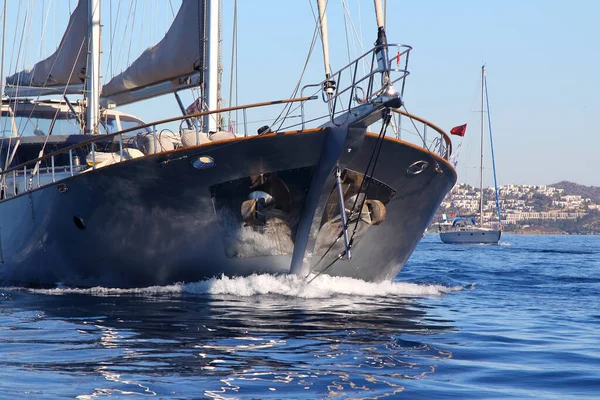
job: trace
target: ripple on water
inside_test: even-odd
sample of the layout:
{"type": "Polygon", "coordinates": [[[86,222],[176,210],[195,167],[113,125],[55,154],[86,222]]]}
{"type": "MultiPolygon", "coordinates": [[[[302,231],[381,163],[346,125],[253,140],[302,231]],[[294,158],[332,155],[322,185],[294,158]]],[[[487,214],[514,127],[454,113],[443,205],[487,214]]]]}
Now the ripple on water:
{"type": "Polygon", "coordinates": [[[199,282],[139,289],[59,288],[48,290],[0,288],[0,351],[3,355],[0,373],[0,397],[122,397],[151,396],[161,398],[456,398],[516,398],[573,399],[596,398],[600,392],[600,352],[597,345],[600,288],[598,279],[600,243],[595,237],[547,237],[503,235],[503,246],[444,246],[435,235],[426,235],[396,282],[380,284],[322,276],[309,285],[294,276],[257,275],[245,278],[220,278],[199,282]]]}

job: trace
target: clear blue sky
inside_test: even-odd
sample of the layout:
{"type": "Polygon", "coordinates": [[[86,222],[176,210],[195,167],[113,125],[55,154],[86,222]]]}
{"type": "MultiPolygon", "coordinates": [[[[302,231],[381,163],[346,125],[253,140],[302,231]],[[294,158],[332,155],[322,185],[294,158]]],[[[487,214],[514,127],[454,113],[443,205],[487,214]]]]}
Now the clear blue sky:
{"type": "MultiPolygon", "coordinates": [[[[596,161],[600,159],[600,132],[591,113],[600,108],[600,40],[600,2],[579,0],[568,3],[548,0],[460,1],[419,1],[388,0],[387,30],[389,42],[413,45],[409,66],[410,73],[404,99],[408,110],[429,120],[447,130],[456,125],[469,123],[465,139],[454,137],[455,147],[462,141],[458,163],[459,182],[476,183],[478,178],[479,124],[480,95],[479,76],[482,63],[486,63],[499,183],[547,184],[567,179],[582,184],[600,186],[600,175],[596,171],[596,161]]],[[[299,77],[314,30],[314,21],[309,0],[239,0],[239,103],[255,102],[288,97],[299,77]]],[[[132,25],[151,33],[138,36],[131,47],[121,47],[122,59],[132,58],[144,48],[160,39],[171,16],[168,0],[138,0],[135,8],[138,15],[145,15],[159,9],[155,16],[136,19],[132,25]]],[[[37,11],[54,7],[49,15],[56,23],[48,27],[44,49],[30,43],[28,59],[36,59],[40,52],[46,56],[55,48],[66,22],[64,10],[75,7],[76,0],[38,1],[34,4],[37,11]]],[[[340,0],[329,0],[329,20],[332,66],[335,70],[348,62],[344,23],[340,0]]],[[[347,0],[354,23],[361,34],[364,48],[370,48],[376,36],[372,0],[347,0]]],[[[223,40],[224,94],[228,95],[232,2],[223,0],[223,40]]],[[[133,105],[128,110],[146,119],[161,118],[178,111],[170,96],[149,106],[133,105]]],[[[316,83],[323,77],[320,45],[315,51],[307,73],[316,83]]],[[[9,1],[8,38],[13,39],[16,21],[17,2],[9,1]]],[[[15,51],[8,47],[4,73],[14,72],[15,51]]],[[[103,14],[104,33],[110,22],[105,15],[110,2],[105,0],[103,14]]],[[[491,171],[487,171],[485,184],[492,185],[491,171]]],[[[174,9],[179,8],[179,0],[171,0],[174,9]]],[[[119,2],[112,0],[113,15],[119,2]]]]}

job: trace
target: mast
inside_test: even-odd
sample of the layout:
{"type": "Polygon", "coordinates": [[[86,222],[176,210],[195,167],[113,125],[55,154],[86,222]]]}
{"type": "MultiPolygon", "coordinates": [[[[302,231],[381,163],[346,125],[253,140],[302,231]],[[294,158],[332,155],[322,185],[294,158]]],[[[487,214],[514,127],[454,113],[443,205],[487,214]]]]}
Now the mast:
{"type": "Polygon", "coordinates": [[[382,6],[382,4],[381,0],[374,0],[376,15],[378,28],[384,28],[385,26],[385,18],[382,6]]]}
{"type": "Polygon", "coordinates": [[[326,11],[326,7],[325,0],[318,0],[319,25],[321,36],[323,52],[324,67],[327,79],[331,76],[331,71],[329,54],[328,39],[327,18],[326,11]]]}
{"type": "Polygon", "coordinates": [[[376,55],[379,70],[383,72],[381,77],[382,81],[381,82],[383,88],[389,85],[389,59],[387,46],[387,38],[385,30],[385,18],[381,0],[374,0],[375,11],[378,29],[378,35],[376,43],[377,46],[382,46],[377,50],[376,55]]]}
{"type": "Polygon", "coordinates": [[[481,126],[480,149],[480,221],[480,225],[483,225],[483,180],[484,158],[484,89],[485,69],[485,65],[482,66],[481,81],[482,90],[481,93],[481,126]]]}
{"type": "MultiPolygon", "coordinates": [[[[207,0],[207,15],[206,20],[208,25],[206,31],[208,33],[207,42],[206,60],[204,78],[203,102],[207,110],[214,110],[218,109],[218,103],[219,47],[219,30],[220,0],[207,0]]],[[[208,133],[217,131],[217,115],[205,115],[203,121],[203,128],[208,133]]]]}
{"type": "Polygon", "coordinates": [[[85,134],[94,134],[98,132],[99,116],[100,72],[100,37],[101,33],[100,16],[100,0],[88,0],[88,15],[89,19],[88,38],[88,57],[86,71],[86,87],[85,91],[86,119],[85,134]]]}
{"type": "MultiPolygon", "coordinates": [[[[325,0],[318,0],[317,4],[319,16],[319,25],[321,36],[324,66],[326,79],[323,88],[329,99],[332,97],[335,90],[335,81],[331,77],[331,73],[330,58],[328,40],[328,33],[326,9],[327,5],[325,0]]],[[[332,112],[332,105],[330,102],[330,112],[332,112]]]]}
{"type": "Polygon", "coordinates": [[[489,104],[489,98],[487,88],[487,78],[484,79],[486,108],[488,123],[488,128],[490,140],[490,144],[492,164],[494,181],[495,199],[499,226],[501,227],[502,225],[500,207],[499,200],[497,179],[495,163],[495,158],[494,151],[492,130],[491,121],[491,116],[489,104]]]}

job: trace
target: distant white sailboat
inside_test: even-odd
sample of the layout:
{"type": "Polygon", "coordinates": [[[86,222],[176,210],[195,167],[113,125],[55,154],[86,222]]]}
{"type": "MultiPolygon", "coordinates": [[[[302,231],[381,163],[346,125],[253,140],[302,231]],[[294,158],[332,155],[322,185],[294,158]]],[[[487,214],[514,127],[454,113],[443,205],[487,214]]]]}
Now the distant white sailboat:
{"type": "Polygon", "coordinates": [[[476,220],[476,215],[463,215],[455,217],[450,224],[439,224],[440,238],[444,243],[453,244],[498,244],[501,236],[502,230],[499,204],[498,199],[498,191],[496,181],[495,166],[491,128],[491,124],[489,114],[489,103],[487,95],[487,90],[484,64],[481,74],[481,105],[480,170],[480,200],[479,221],[476,220]],[[494,174],[495,197],[498,219],[498,226],[494,227],[484,224],[483,217],[484,192],[483,187],[484,155],[484,115],[487,109],[490,138],[491,151],[494,174]]]}

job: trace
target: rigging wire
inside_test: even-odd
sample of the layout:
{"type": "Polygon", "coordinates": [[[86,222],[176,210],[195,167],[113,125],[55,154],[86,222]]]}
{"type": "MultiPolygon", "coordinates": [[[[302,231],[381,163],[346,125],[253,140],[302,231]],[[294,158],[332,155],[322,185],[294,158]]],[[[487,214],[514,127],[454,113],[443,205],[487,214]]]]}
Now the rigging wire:
{"type": "Polygon", "coordinates": [[[487,114],[490,140],[491,154],[493,171],[495,192],[495,197],[498,219],[499,223],[501,223],[501,217],[500,206],[499,202],[497,181],[495,161],[494,152],[492,131],[490,111],[488,94],[487,87],[487,77],[484,76],[484,84],[487,114]]]}
{"type": "MultiPolygon", "coordinates": [[[[11,52],[11,56],[10,58],[11,60],[9,64],[9,73],[16,72],[18,67],[17,66],[18,60],[15,56],[15,47],[17,43],[17,37],[18,29],[15,28],[12,40],[12,44],[13,44],[11,52]],[[15,62],[14,69],[13,68],[13,61],[15,62]]],[[[16,22],[16,26],[25,25],[20,23],[21,13],[21,7],[24,3],[19,3],[18,11],[17,12],[17,16],[15,20],[16,22]]]]}
{"type": "MultiPolygon", "coordinates": [[[[217,61],[218,59],[217,72],[217,109],[221,109],[223,104],[222,89],[223,66],[222,63],[222,8],[222,0],[217,0],[219,1],[218,8],[218,42],[217,46],[218,50],[217,61]]],[[[222,130],[223,119],[221,113],[216,114],[217,124],[217,131],[220,127],[222,130]]]]}
{"type": "MultiPolygon", "coordinates": [[[[25,126],[32,122],[31,118],[37,106],[35,103],[27,118],[20,119],[18,128],[16,127],[17,137],[20,138],[25,133],[25,126]]],[[[61,109],[57,108],[50,125],[50,131],[46,134],[44,143],[39,154],[43,154],[53,127],[61,109]]],[[[31,28],[31,18],[26,11],[23,26],[22,35],[24,35],[25,27],[29,25],[29,33],[31,28]]],[[[75,71],[76,65],[75,63],[72,68],[63,92],[63,98],[68,88],[69,84],[75,71]]],[[[23,37],[21,37],[19,48],[14,66],[18,66],[21,55],[21,50],[24,46],[23,41],[23,37]]],[[[11,113],[11,119],[14,124],[14,117],[17,113],[16,106],[13,110],[9,104],[9,108],[11,113]]],[[[11,163],[13,158],[16,153],[16,147],[12,154],[8,159],[7,157],[6,168],[11,163]]],[[[85,39],[83,39],[80,46],[76,59],[77,60],[81,54],[85,43],[85,39]]],[[[49,81],[50,74],[46,77],[41,89],[45,88],[49,81]]],[[[67,27],[65,35],[69,32],[73,25],[73,22],[67,27]]],[[[17,91],[18,89],[20,77],[17,77],[17,91]]],[[[26,58],[23,54],[22,61],[24,64],[26,58]]],[[[55,64],[50,67],[50,72],[54,68],[55,64]]],[[[12,135],[9,140],[9,149],[11,143],[12,135]]],[[[41,92],[36,99],[37,101],[41,96],[41,92]]],[[[57,52],[61,51],[62,47],[58,48],[57,52]]],[[[19,103],[15,101],[15,106],[19,103]]],[[[8,120],[4,123],[8,123],[8,120]]]]}
{"type": "MultiPolygon", "coordinates": [[[[140,32],[142,33],[144,32],[145,22],[149,19],[151,18],[150,11],[149,13],[148,6],[148,2],[146,1],[142,4],[144,4],[141,21],[140,32]]],[[[143,34],[138,35],[139,39],[138,50],[143,49],[143,45],[144,43],[143,39],[147,36],[143,34]]],[[[150,42],[154,44],[154,40],[152,37],[153,32],[154,34],[154,29],[149,29],[151,33],[150,36],[150,42]]],[[[128,65],[131,65],[130,61],[128,65]]]]}
{"type": "Polygon", "coordinates": [[[20,69],[18,64],[21,57],[21,52],[23,48],[23,41],[25,37],[25,30],[28,24],[29,19],[27,10],[26,9],[22,27],[21,34],[20,39],[19,37],[18,48],[15,63],[15,68],[16,70],[20,69]]]}
{"type": "MultiPolygon", "coordinates": [[[[18,57],[15,57],[15,46],[17,42],[17,37],[18,29],[15,28],[12,42],[13,44],[11,54],[9,66],[9,71],[13,71],[13,60],[15,63],[15,71],[17,70],[18,62],[18,57]]],[[[4,169],[8,168],[9,155],[12,142],[13,135],[10,135],[8,140],[7,155],[5,164],[4,169]]],[[[21,16],[22,8],[21,8],[24,3],[20,2],[17,13],[16,22],[16,26],[19,26],[21,16]]],[[[4,132],[8,131],[6,126],[9,122],[9,118],[5,118],[2,129],[4,138],[4,132]]],[[[14,121],[14,117],[15,116],[11,115],[10,121],[11,123],[14,121]]],[[[8,106],[8,110],[11,111],[10,104],[8,106]]],[[[25,20],[22,25],[24,30],[25,20]]],[[[19,48],[19,55],[20,53],[20,46],[19,48]]],[[[17,145],[19,143],[17,138],[17,145]]],[[[3,40],[3,45],[5,43],[3,40]]]]}
{"type": "MultiPolygon", "coordinates": [[[[292,98],[296,96],[300,86],[315,45],[319,35],[319,26],[320,20],[315,11],[311,1],[309,0],[309,4],[315,21],[315,29],[312,42],[305,63],[304,67],[297,84],[293,91],[291,96],[292,98]]],[[[285,119],[289,117],[292,112],[301,107],[301,105],[286,104],[282,111],[272,124],[274,127],[279,121],[279,126],[273,130],[277,131],[281,129],[285,119]]],[[[348,16],[348,20],[356,37],[356,40],[364,54],[364,49],[361,41],[346,4],[344,0],[341,1],[345,11],[344,20],[346,24],[346,15],[348,16]]],[[[347,46],[349,57],[350,59],[350,46],[348,40],[348,35],[346,35],[347,41],[347,46]]],[[[366,68],[366,60],[363,60],[362,64],[363,70],[366,68]]],[[[327,1],[326,7],[327,9],[328,2],[327,1]]]]}
{"type": "MultiPolygon", "coordinates": [[[[391,119],[391,111],[387,109],[385,110],[384,119],[379,134],[372,153],[364,173],[353,205],[350,211],[351,217],[355,212],[355,207],[360,197],[360,195],[366,180],[366,184],[360,207],[358,209],[358,216],[356,219],[356,223],[349,243],[351,243],[358,228],[358,224],[360,220],[360,214],[364,206],[367,196],[367,192],[375,170],[383,143],[385,135],[391,119]]],[[[349,226],[350,218],[347,219],[346,228],[349,226]]]]}
{"type": "MultiPolygon", "coordinates": [[[[124,52],[125,45],[128,41],[130,44],[132,40],[126,40],[128,34],[131,34],[130,39],[134,33],[129,33],[130,24],[125,24],[125,28],[122,34],[124,39],[121,44],[119,51],[116,58],[112,57],[113,61],[115,59],[120,60],[124,60],[123,52],[124,52]]],[[[130,21],[135,17],[132,14],[133,10],[134,2],[131,2],[127,14],[127,20],[130,21]]],[[[123,65],[121,64],[117,67],[123,69],[123,65]]],[[[128,62],[128,59],[125,61],[128,62]]]]}
{"type": "MultiPolygon", "coordinates": [[[[51,135],[58,116],[60,112],[60,105],[56,111],[51,122],[48,132],[46,133],[44,142],[38,157],[42,157],[44,153],[47,143],[51,135]]],[[[67,81],[70,82],[73,75],[76,67],[76,62],[71,69],[69,77],[67,81]]],[[[36,163],[34,168],[34,172],[32,172],[32,178],[38,171],[41,160],[36,163]]],[[[85,41],[83,39],[79,49],[78,56],[82,53],[85,41]]],[[[62,96],[64,99],[69,86],[68,82],[65,86],[62,96]]],[[[98,122],[100,124],[100,118],[98,122]]],[[[31,112],[33,113],[34,108],[31,112]]]]}
{"type": "MultiPolygon", "coordinates": [[[[342,0],[342,5],[344,9],[345,15],[347,15],[350,26],[354,34],[356,42],[360,48],[361,54],[365,53],[364,47],[361,39],[362,35],[362,25],[361,28],[361,34],[357,31],[356,27],[350,14],[350,11],[346,4],[345,0],[342,0]]],[[[363,75],[366,75],[366,69],[369,67],[366,59],[362,61],[363,75]]],[[[360,15],[360,5],[359,7],[359,17],[360,15]]]]}
{"type": "MultiPolygon", "coordinates": [[[[291,98],[295,98],[300,87],[302,80],[307,68],[318,37],[319,28],[318,21],[311,0],[309,0],[310,7],[316,22],[312,40],[303,68],[298,81],[290,97],[291,98]]],[[[291,104],[286,104],[277,118],[273,121],[272,126],[273,126],[279,122],[279,127],[272,130],[277,131],[280,129],[288,115],[291,108],[291,104]],[[284,116],[282,115],[287,114],[284,116]]]]}
{"type": "MultiPolygon", "coordinates": [[[[315,270],[320,263],[326,256],[343,235],[344,230],[348,228],[351,222],[353,216],[355,216],[355,223],[354,228],[349,240],[349,249],[353,244],[354,238],[357,232],[361,213],[367,198],[366,195],[373,177],[383,143],[385,139],[385,135],[391,119],[391,111],[386,108],[383,122],[376,142],[363,176],[352,207],[345,225],[334,241],[315,264],[309,273],[315,270]],[[362,192],[363,194],[360,206],[358,209],[358,215],[355,214],[355,209],[362,192]],[[363,186],[366,180],[366,184],[363,191],[363,186]]],[[[307,282],[310,283],[319,276],[325,272],[338,261],[344,257],[346,253],[345,248],[334,260],[307,282]]]]}
{"type": "MultiPolygon", "coordinates": [[[[25,61],[27,57],[26,56],[24,48],[29,49],[27,38],[32,35],[25,36],[25,32],[26,28],[29,33],[31,33],[31,29],[32,21],[33,17],[28,13],[28,9],[26,9],[23,24],[23,29],[21,32],[21,37],[19,42],[19,46],[16,58],[15,64],[16,70],[24,69],[25,61]],[[20,61],[18,60],[22,60],[22,65],[20,68],[18,65],[20,61]]],[[[20,74],[17,80],[17,92],[19,87],[20,79],[20,74]]],[[[14,115],[13,115],[11,121],[14,127],[14,115]]],[[[16,106],[15,109],[10,111],[14,114],[16,113],[16,106]]],[[[21,131],[20,130],[21,126],[17,127],[17,132],[21,131]]],[[[29,121],[28,117],[25,123],[29,121]]],[[[9,141],[9,147],[10,145],[10,139],[9,141]]],[[[18,133],[16,136],[19,137],[18,133]]],[[[14,157],[14,151],[13,154],[14,157]]]]}
{"type": "Polygon", "coordinates": [[[175,15],[175,14],[172,2],[173,1],[169,0],[168,2],[171,12],[173,18],[175,15]]]}
{"type": "Polygon", "coordinates": [[[110,70],[110,76],[111,78],[115,76],[114,70],[115,66],[113,61],[114,59],[113,55],[114,53],[114,40],[117,33],[117,29],[114,29],[116,23],[119,19],[122,7],[123,0],[119,1],[115,17],[113,22],[112,0],[111,0],[110,5],[110,45],[108,58],[108,67],[110,70]]]}
{"type": "MultiPolygon", "coordinates": [[[[135,22],[136,20],[135,15],[137,14],[136,9],[137,11],[137,1],[133,1],[133,15],[134,17],[130,19],[131,23],[131,39],[133,39],[133,34],[135,26],[135,22]]],[[[131,48],[133,40],[129,40],[129,44],[126,59],[127,65],[131,65],[131,48]]]]}
{"type": "Polygon", "coordinates": [[[46,12],[46,4],[43,0],[42,3],[42,14],[41,12],[42,18],[42,30],[39,43],[39,51],[38,58],[41,59],[43,55],[43,51],[45,39],[45,35],[47,27],[48,19],[48,15],[50,11],[50,6],[46,12]],[[42,16],[46,16],[45,18],[42,16]]]}

